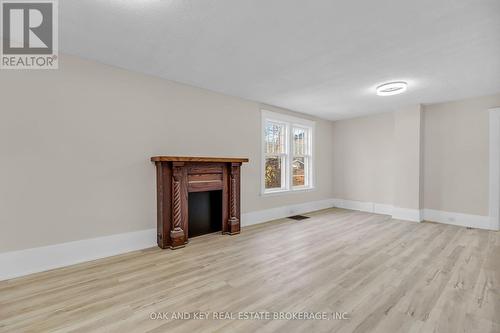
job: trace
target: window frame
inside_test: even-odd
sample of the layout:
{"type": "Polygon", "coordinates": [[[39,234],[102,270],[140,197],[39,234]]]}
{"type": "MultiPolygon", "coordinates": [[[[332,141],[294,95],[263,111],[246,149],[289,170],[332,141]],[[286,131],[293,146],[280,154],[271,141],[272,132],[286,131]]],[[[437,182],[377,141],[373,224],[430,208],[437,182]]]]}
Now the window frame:
{"type": "Polygon", "coordinates": [[[261,195],[270,195],[301,192],[306,191],[310,191],[315,189],[314,177],[315,173],[314,165],[314,156],[315,122],[310,120],[265,110],[261,110],[261,195]],[[265,132],[267,121],[285,125],[285,153],[280,155],[285,162],[282,168],[282,184],[281,188],[265,189],[265,172],[266,158],[271,155],[266,154],[266,137],[265,132]],[[305,170],[305,185],[293,186],[293,160],[294,156],[293,145],[293,128],[298,128],[305,129],[307,134],[307,146],[308,154],[303,154],[307,163],[304,168],[305,170]]]}

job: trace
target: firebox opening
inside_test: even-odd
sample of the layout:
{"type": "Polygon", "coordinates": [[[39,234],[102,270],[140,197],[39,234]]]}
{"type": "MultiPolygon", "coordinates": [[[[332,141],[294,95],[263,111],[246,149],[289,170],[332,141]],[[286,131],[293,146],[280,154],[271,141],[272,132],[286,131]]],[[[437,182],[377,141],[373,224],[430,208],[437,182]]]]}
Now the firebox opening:
{"type": "Polygon", "coordinates": [[[189,238],[215,232],[222,230],[222,190],[217,191],[195,192],[189,193],[188,200],[188,217],[189,215],[188,224],[188,236],[189,238]]]}

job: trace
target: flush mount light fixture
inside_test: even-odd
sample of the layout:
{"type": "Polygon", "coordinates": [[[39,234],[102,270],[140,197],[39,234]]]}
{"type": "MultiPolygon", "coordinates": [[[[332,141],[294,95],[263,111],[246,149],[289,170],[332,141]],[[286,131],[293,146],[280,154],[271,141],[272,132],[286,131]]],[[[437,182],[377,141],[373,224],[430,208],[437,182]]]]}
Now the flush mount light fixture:
{"type": "Polygon", "coordinates": [[[390,96],[398,94],[400,94],[406,91],[407,89],[408,84],[406,82],[402,81],[398,81],[394,82],[390,82],[380,85],[376,88],[376,92],[378,96],[390,96]]]}

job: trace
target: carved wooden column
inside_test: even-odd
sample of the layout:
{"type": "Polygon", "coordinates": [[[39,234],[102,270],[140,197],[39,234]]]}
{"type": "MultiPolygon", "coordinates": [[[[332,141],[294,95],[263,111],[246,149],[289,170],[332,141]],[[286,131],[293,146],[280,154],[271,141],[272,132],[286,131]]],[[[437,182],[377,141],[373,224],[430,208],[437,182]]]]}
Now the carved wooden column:
{"type": "Polygon", "coordinates": [[[160,248],[165,249],[170,247],[171,242],[170,242],[171,208],[170,200],[171,190],[171,168],[166,163],[156,162],[155,161],[157,173],[157,243],[160,248]]]}
{"type": "Polygon", "coordinates": [[[173,249],[184,247],[187,241],[187,237],[184,230],[185,219],[187,206],[186,202],[187,198],[185,194],[186,188],[186,180],[184,176],[183,162],[173,162],[172,179],[172,220],[170,233],[171,243],[170,247],[173,249]]]}
{"type": "Polygon", "coordinates": [[[230,217],[228,221],[228,234],[232,235],[240,233],[240,209],[239,205],[240,201],[240,169],[241,163],[231,163],[230,166],[230,217]]]}

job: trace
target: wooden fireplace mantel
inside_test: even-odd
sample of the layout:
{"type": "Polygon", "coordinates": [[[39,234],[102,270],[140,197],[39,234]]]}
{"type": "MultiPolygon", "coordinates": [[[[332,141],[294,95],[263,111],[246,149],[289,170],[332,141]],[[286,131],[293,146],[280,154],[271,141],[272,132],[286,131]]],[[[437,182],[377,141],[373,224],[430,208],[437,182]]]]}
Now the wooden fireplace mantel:
{"type": "Polygon", "coordinates": [[[185,246],[188,241],[188,211],[188,193],[193,192],[214,191],[218,190],[222,191],[222,214],[221,229],[223,234],[233,235],[240,233],[240,171],[242,163],[248,162],[248,158],[202,157],[156,156],[150,159],[155,163],[157,172],[157,242],[159,247],[175,249],[185,246]]]}
{"type": "Polygon", "coordinates": [[[209,163],[213,162],[226,163],[244,163],[250,160],[247,158],[241,158],[219,157],[192,157],[170,156],[156,156],[151,158],[151,161],[156,162],[171,162],[175,161],[182,162],[205,162],[209,163]]]}

